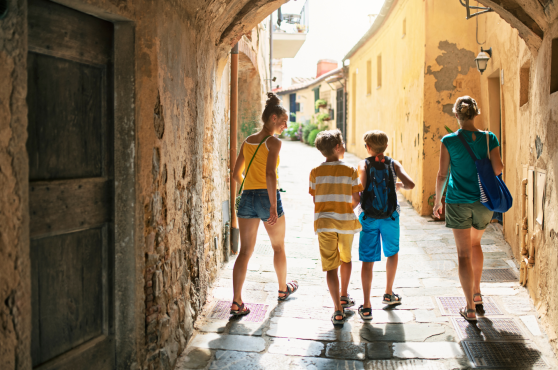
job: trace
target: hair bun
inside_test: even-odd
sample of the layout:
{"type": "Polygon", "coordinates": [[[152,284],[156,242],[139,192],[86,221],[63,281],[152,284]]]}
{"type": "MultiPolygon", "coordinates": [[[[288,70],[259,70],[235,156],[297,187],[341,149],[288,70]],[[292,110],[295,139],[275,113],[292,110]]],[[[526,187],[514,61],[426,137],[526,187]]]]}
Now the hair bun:
{"type": "Polygon", "coordinates": [[[268,91],[267,96],[268,98],[266,102],[266,106],[271,106],[280,105],[281,101],[280,100],[275,93],[269,92],[268,91]]]}
{"type": "Polygon", "coordinates": [[[464,103],[461,104],[460,112],[464,114],[466,114],[469,110],[469,105],[470,104],[462,102],[464,103]]]}

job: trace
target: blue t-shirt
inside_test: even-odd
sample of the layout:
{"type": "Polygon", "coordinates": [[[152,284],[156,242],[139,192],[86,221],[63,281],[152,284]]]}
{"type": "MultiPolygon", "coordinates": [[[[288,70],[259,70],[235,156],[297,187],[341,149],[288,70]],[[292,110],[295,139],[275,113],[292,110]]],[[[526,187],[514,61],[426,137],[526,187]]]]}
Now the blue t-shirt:
{"type": "MultiPolygon", "coordinates": [[[[450,204],[463,203],[473,203],[480,200],[480,191],[477,170],[474,162],[467,150],[455,132],[447,135],[442,138],[442,142],[448,150],[450,157],[450,173],[445,202],[450,204]]],[[[477,131],[476,132],[459,129],[474,153],[478,159],[487,158],[487,150],[486,133],[477,131]],[[474,142],[472,138],[473,133],[477,136],[474,142]]],[[[489,141],[490,151],[499,146],[498,138],[491,132],[489,132],[489,141]]]]}

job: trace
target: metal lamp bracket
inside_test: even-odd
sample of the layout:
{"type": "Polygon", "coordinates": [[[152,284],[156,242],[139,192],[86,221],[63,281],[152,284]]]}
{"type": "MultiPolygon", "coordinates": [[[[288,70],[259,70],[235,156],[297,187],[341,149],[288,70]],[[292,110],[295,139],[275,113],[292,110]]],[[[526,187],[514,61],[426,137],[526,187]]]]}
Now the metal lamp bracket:
{"type": "Polygon", "coordinates": [[[459,0],[461,4],[461,5],[465,7],[467,11],[467,20],[484,13],[493,12],[494,10],[488,7],[484,7],[472,6],[469,5],[469,0],[459,0]],[[475,9],[482,10],[475,13],[471,14],[471,9],[475,9]]]}

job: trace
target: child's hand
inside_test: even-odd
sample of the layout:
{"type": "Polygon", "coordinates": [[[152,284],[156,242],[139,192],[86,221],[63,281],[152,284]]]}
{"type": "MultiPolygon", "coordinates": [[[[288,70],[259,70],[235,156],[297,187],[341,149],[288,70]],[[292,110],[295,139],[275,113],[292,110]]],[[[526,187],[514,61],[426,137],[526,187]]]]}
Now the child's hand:
{"type": "Polygon", "coordinates": [[[400,189],[404,189],[404,184],[401,182],[396,182],[396,191],[399,191],[400,189]]]}

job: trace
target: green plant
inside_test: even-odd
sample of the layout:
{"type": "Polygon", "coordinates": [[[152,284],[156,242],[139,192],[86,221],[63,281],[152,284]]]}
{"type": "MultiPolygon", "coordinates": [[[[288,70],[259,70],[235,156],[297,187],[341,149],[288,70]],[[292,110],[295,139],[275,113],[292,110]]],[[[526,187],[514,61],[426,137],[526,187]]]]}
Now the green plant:
{"type": "Polygon", "coordinates": [[[302,132],[302,138],[305,143],[309,143],[308,139],[310,134],[313,130],[318,129],[318,126],[314,124],[311,123],[309,124],[304,125],[302,132]]]}
{"type": "Polygon", "coordinates": [[[309,145],[314,146],[315,146],[315,143],[317,135],[324,130],[317,129],[315,129],[311,131],[308,137],[308,141],[309,145]]]}
{"type": "Polygon", "coordinates": [[[315,108],[318,109],[323,106],[327,106],[327,101],[323,99],[319,99],[315,101],[315,108]]]}
{"type": "Polygon", "coordinates": [[[319,113],[316,118],[319,123],[322,124],[323,124],[324,121],[327,121],[331,119],[329,113],[319,113]]]}
{"type": "Polygon", "coordinates": [[[298,139],[296,137],[298,134],[299,128],[301,124],[299,123],[293,122],[295,123],[290,123],[287,129],[283,131],[283,135],[286,137],[288,137],[292,139],[290,140],[294,140],[298,139]]]}

